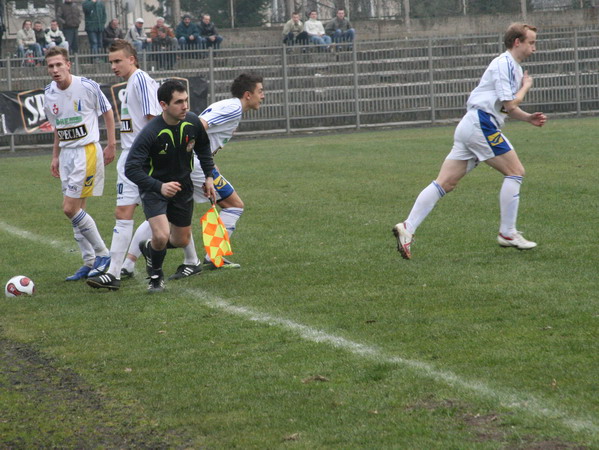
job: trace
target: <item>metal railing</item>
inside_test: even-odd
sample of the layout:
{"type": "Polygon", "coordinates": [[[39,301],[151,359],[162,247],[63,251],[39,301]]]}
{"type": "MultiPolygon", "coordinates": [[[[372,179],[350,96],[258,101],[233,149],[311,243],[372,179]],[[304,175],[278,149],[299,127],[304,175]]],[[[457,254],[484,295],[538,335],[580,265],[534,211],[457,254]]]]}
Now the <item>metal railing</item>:
{"type": "MultiPolygon", "coordinates": [[[[266,99],[259,111],[250,111],[240,125],[240,133],[292,133],[296,131],[400,125],[430,124],[458,119],[463,115],[467,98],[491,60],[503,50],[502,35],[448,37],[379,41],[358,41],[352,46],[326,48],[313,46],[286,47],[282,46],[167,52],[141,52],[140,65],[152,76],[158,78],[173,76],[201,76],[209,82],[209,103],[230,97],[229,88],[232,80],[243,71],[257,72],[264,76],[266,99]]],[[[537,52],[522,65],[536,80],[526,99],[524,109],[556,115],[598,114],[599,110],[599,34],[597,29],[582,29],[539,34],[537,52]]],[[[3,85],[10,90],[24,90],[42,87],[49,82],[45,67],[13,67],[15,62],[5,60],[0,72],[6,81],[3,85]]],[[[112,84],[121,81],[111,73],[106,55],[74,55],[73,60],[73,73],[90,77],[100,83],[112,84]]]]}

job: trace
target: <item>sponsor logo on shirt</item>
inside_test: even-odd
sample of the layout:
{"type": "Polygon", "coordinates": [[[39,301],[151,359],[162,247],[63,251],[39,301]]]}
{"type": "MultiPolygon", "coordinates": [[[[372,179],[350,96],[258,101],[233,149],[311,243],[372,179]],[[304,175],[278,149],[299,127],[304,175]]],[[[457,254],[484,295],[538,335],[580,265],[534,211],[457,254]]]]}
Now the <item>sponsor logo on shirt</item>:
{"type": "Polygon", "coordinates": [[[132,124],[132,120],[130,119],[122,119],[121,122],[120,132],[123,133],[132,133],[133,131],[132,124]]]}
{"type": "Polygon", "coordinates": [[[65,126],[74,125],[80,123],[84,119],[80,116],[75,116],[73,117],[64,118],[58,119],[56,121],[56,125],[59,126],[65,126]]]}
{"type": "Polygon", "coordinates": [[[60,141],[70,141],[82,139],[88,135],[88,132],[85,124],[74,127],[61,129],[57,129],[58,137],[60,141]]]}

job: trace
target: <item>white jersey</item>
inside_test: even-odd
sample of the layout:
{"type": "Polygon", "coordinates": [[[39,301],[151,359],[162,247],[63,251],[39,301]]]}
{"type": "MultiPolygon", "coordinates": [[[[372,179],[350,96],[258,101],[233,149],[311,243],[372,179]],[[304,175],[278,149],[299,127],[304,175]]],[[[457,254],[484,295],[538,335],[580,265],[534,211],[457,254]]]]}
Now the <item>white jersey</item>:
{"type": "Polygon", "coordinates": [[[59,89],[56,82],[52,81],[45,89],[44,110],[49,121],[56,129],[58,135],[60,148],[80,148],[92,143],[98,142],[100,138],[98,117],[111,109],[111,105],[95,81],[82,77],[72,75],[72,81],[68,88],[64,90],[59,89]]]}
{"type": "Polygon", "coordinates": [[[475,109],[481,110],[491,115],[497,122],[496,126],[501,127],[505,121],[507,114],[503,107],[502,102],[514,100],[516,95],[522,84],[523,72],[522,68],[514,59],[508,50],[494,59],[490,64],[483,75],[478,85],[472,92],[469,97],[467,104],[468,110],[475,109]]]}
{"type": "Polygon", "coordinates": [[[208,124],[208,128],[207,133],[209,137],[213,155],[217,153],[232,137],[240,122],[242,115],[242,107],[240,99],[236,98],[230,98],[212,104],[200,114],[200,118],[205,120],[208,124]]]}
{"type": "Polygon", "coordinates": [[[127,82],[127,86],[125,90],[125,96],[121,104],[121,126],[120,130],[121,146],[123,150],[129,150],[139,132],[148,122],[147,115],[157,116],[161,114],[162,110],[157,97],[158,83],[150,77],[147,73],[138,68],[130,77],[127,82]]]}

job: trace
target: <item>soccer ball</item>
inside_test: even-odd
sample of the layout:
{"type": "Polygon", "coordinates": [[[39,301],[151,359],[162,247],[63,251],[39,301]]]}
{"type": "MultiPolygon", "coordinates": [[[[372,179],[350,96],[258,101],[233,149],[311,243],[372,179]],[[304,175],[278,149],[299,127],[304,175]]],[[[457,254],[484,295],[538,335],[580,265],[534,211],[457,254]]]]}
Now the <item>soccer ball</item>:
{"type": "Polygon", "coordinates": [[[35,286],[33,281],[29,278],[25,276],[20,275],[12,278],[8,281],[5,287],[5,293],[6,297],[15,297],[29,295],[33,295],[35,291],[35,286]]]}

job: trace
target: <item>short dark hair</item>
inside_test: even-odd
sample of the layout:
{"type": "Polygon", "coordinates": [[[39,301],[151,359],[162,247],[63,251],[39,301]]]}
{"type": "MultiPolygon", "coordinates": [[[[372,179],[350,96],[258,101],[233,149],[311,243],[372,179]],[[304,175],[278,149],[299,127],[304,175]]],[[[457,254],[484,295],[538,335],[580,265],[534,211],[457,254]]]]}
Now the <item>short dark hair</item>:
{"type": "Polygon", "coordinates": [[[184,84],[177,80],[167,80],[158,88],[157,93],[157,97],[159,101],[164,103],[169,104],[173,96],[173,92],[188,92],[184,84]]]}
{"type": "Polygon", "coordinates": [[[234,97],[241,99],[245,92],[254,92],[257,84],[263,82],[263,77],[257,74],[251,73],[242,73],[234,80],[231,86],[231,92],[234,97]]]}
{"type": "Polygon", "coordinates": [[[138,69],[139,65],[137,52],[133,46],[130,42],[122,39],[118,39],[113,41],[109,47],[108,50],[109,53],[115,52],[123,50],[126,56],[134,56],[135,60],[135,64],[138,69]]]}
{"type": "Polygon", "coordinates": [[[514,45],[516,39],[519,39],[521,42],[525,40],[527,30],[532,30],[530,31],[536,32],[538,28],[532,25],[521,23],[512,23],[508,28],[504,36],[504,43],[507,49],[511,49],[514,45]]]}

